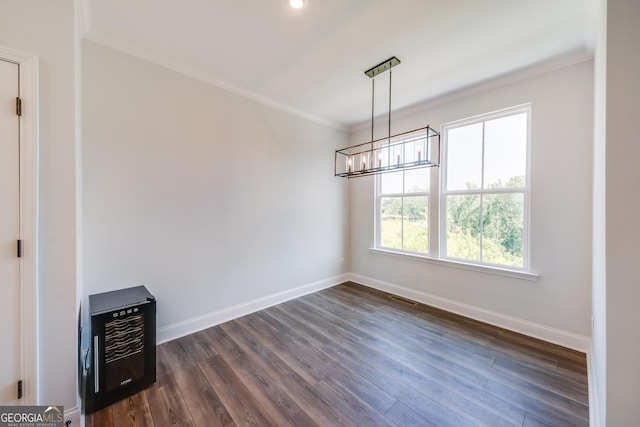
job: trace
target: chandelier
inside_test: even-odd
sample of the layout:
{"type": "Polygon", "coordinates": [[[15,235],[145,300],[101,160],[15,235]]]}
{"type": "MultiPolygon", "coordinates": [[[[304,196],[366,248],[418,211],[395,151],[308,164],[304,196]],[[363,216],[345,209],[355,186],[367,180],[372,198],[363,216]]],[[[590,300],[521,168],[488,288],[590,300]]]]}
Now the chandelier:
{"type": "Polygon", "coordinates": [[[395,56],[365,71],[365,75],[372,79],[371,141],[336,150],[334,164],[334,175],[340,177],[351,178],[401,170],[406,170],[427,167],[439,166],[440,160],[440,133],[428,126],[391,136],[391,105],[392,73],[391,68],[401,63],[395,56]],[[374,140],[374,113],[375,77],[389,70],[389,100],[388,123],[388,136],[374,140]],[[435,156],[431,153],[435,151],[435,156]]]}

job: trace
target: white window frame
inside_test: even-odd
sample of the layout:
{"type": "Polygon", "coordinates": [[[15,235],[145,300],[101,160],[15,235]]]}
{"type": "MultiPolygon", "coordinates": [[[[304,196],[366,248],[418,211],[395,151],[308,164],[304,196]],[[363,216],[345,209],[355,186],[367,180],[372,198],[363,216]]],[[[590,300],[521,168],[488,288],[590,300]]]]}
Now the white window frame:
{"type": "MultiPolygon", "coordinates": [[[[530,150],[531,104],[522,105],[484,114],[461,120],[447,123],[441,126],[442,147],[443,151],[441,164],[443,169],[439,190],[439,212],[442,219],[439,223],[439,258],[478,265],[518,270],[529,271],[530,261],[530,252],[529,248],[530,236],[529,232],[530,212],[530,150]],[[490,189],[484,188],[484,182],[481,182],[480,188],[471,190],[457,190],[447,191],[447,176],[444,172],[448,161],[448,132],[452,129],[520,114],[527,114],[525,188],[510,188],[490,189]],[[482,261],[468,260],[446,256],[447,248],[446,198],[450,195],[481,195],[480,211],[482,215],[482,195],[501,194],[514,194],[516,193],[523,194],[524,203],[523,212],[523,267],[501,265],[482,261]]],[[[484,180],[484,131],[483,138],[481,180],[484,180]]],[[[482,260],[482,238],[480,244],[480,251],[482,260]]],[[[482,227],[482,217],[480,221],[482,227]]]]}
{"type": "MultiPolygon", "coordinates": [[[[370,252],[375,253],[397,256],[470,270],[530,280],[537,280],[538,274],[531,272],[530,257],[530,226],[531,218],[530,209],[531,187],[531,126],[532,112],[531,103],[520,105],[443,124],[440,128],[442,141],[441,146],[441,168],[431,168],[429,190],[425,193],[411,193],[389,194],[384,196],[397,196],[426,195],[428,199],[428,213],[429,217],[428,232],[429,239],[428,246],[428,253],[420,253],[397,249],[386,248],[381,246],[381,233],[380,202],[381,176],[376,176],[374,193],[375,225],[374,246],[370,252]],[[518,114],[527,113],[526,150],[526,175],[524,188],[480,189],[476,190],[446,191],[446,175],[445,171],[447,159],[447,136],[450,129],[518,114]],[[446,252],[446,196],[457,194],[512,194],[519,193],[524,194],[523,221],[523,267],[495,264],[479,261],[467,260],[445,256],[446,252]]],[[[431,152],[432,156],[439,154],[431,152]]]]}
{"type": "MultiPolygon", "coordinates": [[[[389,193],[381,194],[381,179],[384,174],[380,174],[376,176],[375,185],[375,225],[375,247],[384,250],[395,251],[399,251],[403,253],[421,256],[430,256],[432,252],[432,237],[431,228],[432,202],[431,204],[432,197],[431,188],[432,184],[431,180],[432,176],[430,175],[429,189],[424,192],[414,192],[408,193],[404,191],[406,178],[405,171],[402,171],[403,181],[403,192],[399,193],[389,193]],[[403,213],[404,211],[404,197],[427,197],[428,218],[427,231],[428,235],[427,252],[419,252],[402,249],[389,248],[382,246],[381,237],[381,198],[399,197],[403,199],[403,213]]],[[[401,234],[402,245],[404,249],[404,212],[403,215],[401,234]]]]}

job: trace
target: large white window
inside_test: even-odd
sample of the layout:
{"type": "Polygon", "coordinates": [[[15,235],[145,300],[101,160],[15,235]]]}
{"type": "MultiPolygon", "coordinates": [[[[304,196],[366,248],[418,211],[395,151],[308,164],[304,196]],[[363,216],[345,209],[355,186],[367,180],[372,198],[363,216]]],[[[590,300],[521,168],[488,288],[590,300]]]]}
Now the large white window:
{"type": "Polygon", "coordinates": [[[521,268],[528,268],[527,219],[528,190],[527,155],[528,151],[530,107],[524,106],[445,125],[442,129],[443,145],[441,212],[441,257],[458,259],[478,263],[521,268]]]}
{"type": "Polygon", "coordinates": [[[530,105],[525,105],[446,124],[441,129],[442,153],[440,170],[422,169],[394,173],[380,176],[377,182],[377,248],[424,255],[429,257],[504,268],[527,270],[529,266],[528,217],[529,189],[528,156],[529,149],[530,105]],[[435,214],[429,230],[429,206],[435,214]],[[430,186],[430,182],[437,181],[439,171],[440,185],[430,186]]]}

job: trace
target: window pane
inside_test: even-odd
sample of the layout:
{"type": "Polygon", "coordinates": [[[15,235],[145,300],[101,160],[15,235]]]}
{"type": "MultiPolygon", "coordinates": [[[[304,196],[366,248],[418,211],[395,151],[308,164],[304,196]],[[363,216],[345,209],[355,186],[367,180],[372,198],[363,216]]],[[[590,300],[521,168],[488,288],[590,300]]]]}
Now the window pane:
{"type": "Polygon", "coordinates": [[[403,201],[403,236],[404,250],[424,253],[428,253],[428,198],[425,196],[418,196],[416,197],[405,197],[403,201]]]}
{"type": "Polygon", "coordinates": [[[447,136],[447,161],[446,165],[447,177],[447,190],[457,190],[476,189],[481,188],[482,158],[482,123],[478,123],[449,130],[447,136]]]}
{"type": "Polygon", "coordinates": [[[429,176],[430,168],[421,168],[417,169],[409,170],[405,171],[405,185],[404,192],[407,193],[423,192],[427,192],[429,188],[429,176]]]}
{"type": "Polygon", "coordinates": [[[402,249],[402,197],[390,197],[388,198],[381,198],[380,227],[380,245],[383,247],[397,249],[402,249]]]}
{"type": "Polygon", "coordinates": [[[398,172],[386,173],[380,175],[381,185],[381,194],[398,194],[402,193],[403,189],[403,171],[398,172]]]}
{"type": "Polygon", "coordinates": [[[524,207],[524,195],[520,193],[512,194],[485,195],[483,199],[483,238],[482,242],[483,252],[483,261],[489,263],[521,267],[524,265],[523,252],[524,207]]]}
{"type": "Polygon", "coordinates": [[[468,260],[480,261],[480,241],[481,237],[480,216],[480,195],[456,195],[454,196],[447,196],[446,200],[447,218],[447,252],[446,256],[468,260]]]}
{"type": "Polygon", "coordinates": [[[526,172],[527,121],[527,113],[522,113],[485,122],[485,155],[484,184],[485,188],[524,188],[526,184],[525,176],[526,172]]]}

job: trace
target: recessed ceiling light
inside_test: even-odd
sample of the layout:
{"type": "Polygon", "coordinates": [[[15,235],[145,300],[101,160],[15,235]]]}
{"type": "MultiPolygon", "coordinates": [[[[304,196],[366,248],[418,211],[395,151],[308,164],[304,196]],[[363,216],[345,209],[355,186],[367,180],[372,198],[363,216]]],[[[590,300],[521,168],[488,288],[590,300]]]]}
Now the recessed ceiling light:
{"type": "Polygon", "coordinates": [[[289,0],[289,2],[288,2],[291,7],[295,9],[300,9],[304,7],[305,5],[305,1],[303,0],[289,0]]]}

